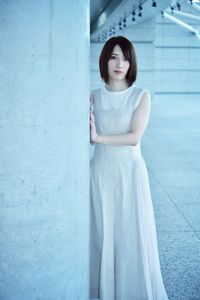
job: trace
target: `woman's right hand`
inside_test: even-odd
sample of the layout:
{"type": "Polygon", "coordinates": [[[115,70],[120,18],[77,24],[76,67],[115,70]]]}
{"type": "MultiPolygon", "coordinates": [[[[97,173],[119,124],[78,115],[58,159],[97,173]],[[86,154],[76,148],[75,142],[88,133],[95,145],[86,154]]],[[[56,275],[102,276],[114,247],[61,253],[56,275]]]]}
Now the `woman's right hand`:
{"type": "Polygon", "coordinates": [[[91,113],[90,111],[90,141],[91,143],[95,143],[97,141],[98,135],[96,131],[95,118],[92,111],[91,113]]]}
{"type": "Polygon", "coordinates": [[[92,94],[90,97],[90,113],[92,111],[93,113],[94,107],[94,97],[92,94]]]}
{"type": "Polygon", "coordinates": [[[93,114],[94,108],[94,96],[92,95],[90,95],[90,122],[89,120],[90,126],[90,142],[93,146],[94,143],[93,138],[94,133],[93,135],[94,128],[91,127],[93,127],[92,124],[93,126],[92,122],[93,124],[91,117],[92,119],[91,115],[93,114]]]}

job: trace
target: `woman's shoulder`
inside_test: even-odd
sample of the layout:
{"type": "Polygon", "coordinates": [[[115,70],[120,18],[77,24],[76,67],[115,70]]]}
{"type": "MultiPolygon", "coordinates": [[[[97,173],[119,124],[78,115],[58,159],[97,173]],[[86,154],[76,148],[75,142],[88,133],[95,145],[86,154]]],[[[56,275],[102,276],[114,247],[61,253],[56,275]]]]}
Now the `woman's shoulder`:
{"type": "Polygon", "coordinates": [[[149,102],[150,104],[151,100],[151,94],[149,90],[149,89],[139,86],[137,86],[136,99],[135,104],[135,108],[137,108],[139,106],[140,102],[149,102]]]}
{"type": "Polygon", "coordinates": [[[152,96],[150,90],[147,88],[146,88],[140,86],[136,88],[138,89],[137,90],[136,95],[138,99],[139,103],[142,98],[149,99],[148,101],[152,102],[151,101],[152,96]]]}
{"type": "Polygon", "coordinates": [[[143,92],[141,93],[151,94],[150,90],[147,88],[145,88],[141,86],[135,85],[135,88],[138,93],[140,93],[143,92]]]}
{"type": "Polygon", "coordinates": [[[99,102],[98,98],[99,100],[100,96],[99,97],[101,89],[99,88],[95,88],[97,89],[92,89],[90,92],[90,108],[93,110],[95,110],[95,108],[97,104],[99,102]]]}
{"type": "Polygon", "coordinates": [[[97,89],[93,89],[90,91],[90,95],[94,96],[94,97],[99,95],[101,88],[95,88],[97,89]]]}

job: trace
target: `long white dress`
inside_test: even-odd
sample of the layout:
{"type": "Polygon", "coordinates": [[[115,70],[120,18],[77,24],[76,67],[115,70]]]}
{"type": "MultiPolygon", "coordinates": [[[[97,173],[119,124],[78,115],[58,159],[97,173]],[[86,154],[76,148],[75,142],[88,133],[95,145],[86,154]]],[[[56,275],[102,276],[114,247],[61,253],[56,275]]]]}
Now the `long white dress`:
{"type": "MultiPolygon", "coordinates": [[[[145,162],[141,153],[140,142],[135,146],[128,145],[119,146],[100,144],[95,144],[95,149],[94,154],[90,162],[90,199],[91,203],[90,222],[91,237],[90,244],[90,299],[111,300],[168,300],[161,273],[157,242],[156,227],[153,207],[150,190],[147,170],[145,162]]],[[[94,110],[95,122],[98,133],[108,135],[117,134],[121,134],[129,132],[132,117],[137,106],[145,90],[134,84],[123,91],[108,91],[105,86],[92,91],[91,94],[94,98],[94,110]]]]}

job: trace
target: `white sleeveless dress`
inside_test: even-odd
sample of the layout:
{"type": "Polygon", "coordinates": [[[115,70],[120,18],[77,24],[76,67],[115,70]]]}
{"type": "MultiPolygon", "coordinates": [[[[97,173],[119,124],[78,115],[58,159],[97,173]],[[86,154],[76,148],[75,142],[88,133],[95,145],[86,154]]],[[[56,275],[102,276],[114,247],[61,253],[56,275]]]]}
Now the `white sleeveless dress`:
{"type": "MultiPolygon", "coordinates": [[[[119,146],[100,144],[95,144],[95,149],[94,154],[90,162],[90,199],[91,203],[90,222],[91,237],[90,244],[90,299],[111,300],[168,300],[161,273],[157,241],[156,229],[154,213],[150,190],[147,170],[145,162],[141,153],[140,142],[135,146],[119,146]]],[[[95,100],[93,108],[97,133],[107,135],[129,133],[131,121],[134,112],[145,90],[134,84],[123,91],[108,91],[104,86],[91,92],[95,100]]]]}

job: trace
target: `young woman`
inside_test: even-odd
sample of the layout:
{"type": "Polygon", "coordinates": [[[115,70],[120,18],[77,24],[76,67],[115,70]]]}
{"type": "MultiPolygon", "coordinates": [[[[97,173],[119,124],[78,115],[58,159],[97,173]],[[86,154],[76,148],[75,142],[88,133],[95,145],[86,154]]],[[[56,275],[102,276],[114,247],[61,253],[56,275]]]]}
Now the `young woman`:
{"type": "Polygon", "coordinates": [[[90,279],[90,298],[105,300],[168,300],[163,281],[160,266],[154,212],[152,202],[146,165],[141,152],[140,142],[148,123],[151,107],[151,95],[148,90],[138,87],[135,83],[137,72],[137,67],[135,51],[131,42],[123,36],[111,37],[105,44],[100,55],[99,65],[101,77],[105,83],[101,88],[93,90],[91,94],[90,133],[90,142],[96,146],[91,162],[90,190],[91,200],[91,217],[90,222],[91,226],[90,279]]]}

